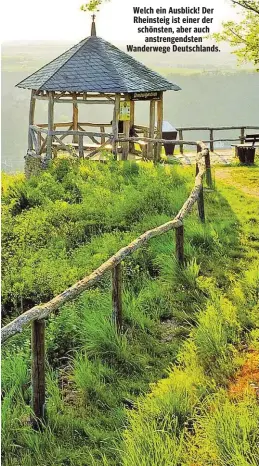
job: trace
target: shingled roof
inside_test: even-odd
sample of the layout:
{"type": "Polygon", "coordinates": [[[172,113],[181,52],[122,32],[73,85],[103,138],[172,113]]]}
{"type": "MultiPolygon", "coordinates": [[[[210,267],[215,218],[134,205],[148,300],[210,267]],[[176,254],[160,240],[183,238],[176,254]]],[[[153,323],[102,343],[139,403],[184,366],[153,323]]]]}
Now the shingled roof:
{"type": "Polygon", "coordinates": [[[103,39],[95,36],[90,36],[79,43],[19,83],[18,87],[37,90],[55,91],[88,92],[128,93],[172,90],[176,91],[182,88],[172,83],[157,73],[151,70],[144,65],[116,47],[103,39]]]}

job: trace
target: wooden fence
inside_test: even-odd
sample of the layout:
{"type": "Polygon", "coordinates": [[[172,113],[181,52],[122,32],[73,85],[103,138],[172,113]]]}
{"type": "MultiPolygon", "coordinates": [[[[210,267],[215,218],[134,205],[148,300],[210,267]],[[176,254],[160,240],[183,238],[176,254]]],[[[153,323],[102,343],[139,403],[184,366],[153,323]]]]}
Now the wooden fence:
{"type": "Polygon", "coordinates": [[[119,333],[122,329],[123,320],[122,285],[122,262],[135,251],[142,247],[150,239],[161,235],[174,229],[176,245],[175,254],[179,264],[184,265],[184,219],[197,201],[198,208],[198,214],[201,221],[205,223],[205,215],[203,189],[203,180],[206,173],[207,181],[211,187],[211,178],[209,158],[209,151],[203,142],[196,143],[197,149],[197,155],[195,183],[190,195],[174,219],[160,226],[146,232],[133,241],[128,246],[122,248],[88,276],[84,278],[45,304],[36,306],[22,314],[1,329],[1,340],[4,342],[11,337],[23,331],[26,326],[30,324],[32,329],[31,338],[32,371],[31,375],[32,379],[32,407],[35,417],[33,424],[36,428],[40,425],[37,421],[43,421],[45,414],[45,319],[52,313],[58,310],[61,306],[77,297],[84,291],[97,284],[102,277],[108,272],[112,271],[112,317],[119,333]]]}
{"type": "Polygon", "coordinates": [[[118,144],[125,144],[137,142],[145,144],[140,153],[143,159],[159,159],[161,144],[171,143],[179,147],[181,154],[184,154],[184,146],[196,145],[196,141],[184,140],[184,132],[189,131],[209,131],[209,140],[204,139],[203,142],[209,145],[211,152],[214,152],[214,142],[237,142],[244,143],[245,139],[245,131],[255,129],[259,130],[259,126],[246,126],[192,127],[183,127],[177,128],[179,139],[177,140],[157,139],[155,133],[153,138],[149,137],[149,127],[137,125],[134,126],[139,137],[137,138],[127,138],[121,133],[115,142],[113,134],[105,131],[113,125],[104,123],[99,123],[79,122],[76,131],[73,127],[73,122],[66,123],[55,123],[52,131],[48,130],[48,124],[30,125],[29,130],[30,149],[28,155],[40,155],[45,152],[51,153],[51,145],[54,150],[63,150],[73,154],[77,148],[79,157],[90,159],[103,149],[113,150],[117,154],[118,144]],[[215,131],[229,131],[236,130],[240,131],[240,136],[236,138],[215,138],[215,131]],[[100,131],[90,131],[85,129],[88,128],[98,128],[100,131]],[[65,138],[72,138],[72,142],[64,141],[65,138]],[[91,139],[91,143],[85,141],[85,138],[91,139]],[[84,150],[91,151],[84,154],[84,150]]]}
{"type": "MultiPolygon", "coordinates": [[[[185,141],[184,140],[184,132],[195,131],[208,131],[210,137],[206,140],[204,137],[203,142],[209,144],[211,153],[214,151],[214,142],[237,142],[239,141],[242,145],[245,141],[245,132],[248,130],[252,130],[254,129],[259,130],[259,126],[251,126],[247,125],[245,126],[225,126],[211,127],[207,126],[195,127],[180,127],[176,128],[179,136],[180,153],[184,155],[184,145],[192,145],[185,141]],[[236,138],[215,138],[215,132],[222,131],[234,131],[233,130],[240,131],[240,136],[236,138]]],[[[148,136],[149,132],[149,128],[145,126],[137,125],[136,129],[138,133],[143,135],[144,138],[148,136]]]]}
{"type": "MultiPolygon", "coordinates": [[[[74,154],[75,148],[78,149],[78,154],[80,158],[84,158],[84,149],[90,149],[91,153],[87,153],[87,157],[89,159],[103,149],[112,147],[113,134],[104,132],[104,125],[101,126],[101,132],[91,131],[85,131],[82,126],[84,123],[78,124],[80,125],[79,130],[73,130],[69,125],[67,130],[61,129],[62,127],[70,124],[57,123],[54,130],[50,131],[44,127],[45,125],[38,126],[36,125],[30,125],[29,131],[31,142],[31,151],[40,156],[42,153],[46,152],[49,138],[51,138],[51,147],[54,148],[69,152],[70,154],[74,154]],[[64,141],[64,139],[72,136],[72,141],[64,141]],[[92,142],[84,142],[84,138],[89,138],[92,142]],[[100,138],[100,143],[96,138],[96,137],[100,138]]],[[[29,150],[29,155],[33,155],[29,150]]]]}

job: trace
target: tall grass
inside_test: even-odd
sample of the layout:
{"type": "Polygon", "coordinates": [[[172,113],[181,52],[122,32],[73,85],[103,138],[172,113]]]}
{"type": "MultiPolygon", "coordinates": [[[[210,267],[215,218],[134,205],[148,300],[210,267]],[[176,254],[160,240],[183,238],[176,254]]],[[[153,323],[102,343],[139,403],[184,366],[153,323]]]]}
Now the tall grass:
{"type": "MultiPolygon", "coordinates": [[[[254,461],[254,427],[246,421],[240,441],[232,428],[226,443],[241,442],[236,458],[231,448],[220,447],[232,406],[211,396],[241,362],[237,352],[240,342],[255,342],[257,337],[256,308],[257,304],[256,275],[252,262],[257,256],[232,210],[233,201],[237,215],[236,199],[229,197],[231,206],[217,193],[207,193],[206,198],[207,225],[201,225],[194,210],[185,223],[185,266],[180,268],[174,258],[175,243],[173,232],[152,240],[123,263],[123,333],[119,336],[112,323],[111,279],[108,273],[97,288],[87,291],[71,304],[62,307],[57,316],[51,316],[47,324],[47,421],[41,432],[34,432],[29,423],[30,375],[29,330],[7,342],[4,352],[3,373],[4,411],[4,465],[28,466],[36,464],[85,466],[90,465],[163,465],[196,464],[220,466],[226,461],[254,461]],[[195,447],[203,441],[209,419],[216,412],[204,451],[195,447]],[[250,435],[252,440],[248,455],[241,446],[250,435]],[[217,413],[221,402],[226,408],[221,424],[217,413]],[[217,422],[222,431],[217,433],[217,422]]],[[[172,218],[186,198],[193,181],[192,170],[167,166],[154,168],[152,164],[116,163],[109,161],[107,165],[73,161],[55,160],[49,171],[28,181],[20,179],[15,190],[6,187],[4,195],[4,312],[20,311],[48,298],[93,270],[117,250],[147,229],[154,227],[172,218]]],[[[251,217],[257,217],[252,203],[249,208],[251,217]]],[[[247,416],[240,410],[235,422],[247,416]]],[[[248,403],[242,407],[247,412],[248,403]]]]}

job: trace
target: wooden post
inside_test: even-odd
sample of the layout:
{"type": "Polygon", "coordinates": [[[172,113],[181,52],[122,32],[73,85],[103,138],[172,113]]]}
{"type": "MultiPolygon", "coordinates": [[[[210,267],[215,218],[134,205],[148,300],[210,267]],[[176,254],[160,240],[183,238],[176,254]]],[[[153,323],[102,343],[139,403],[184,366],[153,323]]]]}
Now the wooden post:
{"type": "MultiPolygon", "coordinates": [[[[183,132],[180,128],[179,133],[179,140],[183,140],[183,132]]],[[[183,154],[184,152],[184,148],[183,144],[180,144],[180,154],[183,154]]]]}
{"type": "Polygon", "coordinates": [[[78,141],[79,156],[80,158],[84,158],[83,142],[83,135],[81,134],[79,134],[79,143],[78,141]]]}
{"type": "Polygon", "coordinates": [[[135,122],[135,102],[134,100],[130,100],[130,125],[131,127],[134,126],[135,122]]]}
{"type": "MultiPolygon", "coordinates": [[[[114,139],[117,139],[118,137],[118,124],[119,120],[120,102],[120,94],[116,94],[115,97],[115,101],[113,117],[112,131],[113,133],[114,139]]],[[[117,158],[117,151],[118,143],[113,140],[113,145],[112,143],[113,149],[113,153],[114,153],[116,160],[117,158]]]]}
{"type": "Polygon", "coordinates": [[[32,362],[32,370],[31,374],[32,380],[32,407],[34,414],[37,419],[32,421],[35,428],[39,427],[37,420],[41,421],[43,421],[45,416],[45,323],[44,319],[39,321],[32,321],[32,336],[31,340],[32,362]]]}
{"type": "MultiPolygon", "coordinates": [[[[48,94],[48,131],[53,131],[54,125],[54,92],[52,91],[51,90],[48,94]]],[[[51,159],[52,155],[52,146],[53,136],[52,136],[48,134],[47,137],[47,144],[46,157],[47,159],[51,159]]]]}
{"type": "MultiPolygon", "coordinates": [[[[155,126],[155,100],[151,100],[150,103],[150,109],[149,128],[149,136],[150,138],[154,138],[155,126]]],[[[148,143],[148,158],[152,160],[154,157],[154,144],[152,143],[148,143]]]]}
{"type": "MultiPolygon", "coordinates": [[[[100,131],[101,133],[105,133],[105,129],[103,125],[100,126],[100,131]]],[[[101,145],[105,143],[105,136],[101,136],[101,145]]]]}
{"type": "Polygon", "coordinates": [[[118,331],[121,331],[122,327],[122,266],[120,262],[112,271],[112,298],[113,314],[113,318],[114,324],[115,324],[118,331]]]}
{"type": "Polygon", "coordinates": [[[38,132],[37,135],[37,155],[40,155],[41,151],[41,132],[38,132]]]}
{"type": "MultiPolygon", "coordinates": [[[[74,131],[78,131],[78,105],[77,103],[73,103],[73,129],[74,131]]],[[[78,143],[78,137],[77,135],[73,135],[73,143],[78,143]]],[[[75,93],[73,93],[73,100],[77,100],[77,94],[75,93]]]]}
{"type": "MultiPolygon", "coordinates": [[[[124,142],[123,145],[122,160],[127,160],[129,152],[129,142],[127,141],[128,142],[124,142]]],[[[130,128],[130,121],[124,121],[123,124],[123,130],[125,137],[125,138],[129,138],[130,128]]]]}
{"type": "MultiPolygon", "coordinates": [[[[158,139],[162,139],[162,135],[163,119],[163,93],[161,93],[161,97],[159,101],[157,101],[157,137],[158,139]]],[[[158,142],[155,153],[156,157],[155,156],[156,162],[159,162],[161,158],[161,154],[162,144],[158,142]]]]}
{"type": "Polygon", "coordinates": [[[243,127],[241,127],[240,139],[240,143],[243,144],[244,144],[245,140],[245,128],[243,127]]]}
{"type": "Polygon", "coordinates": [[[33,148],[33,143],[32,136],[30,128],[30,125],[34,125],[35,106],[36,102],[36,101],[34,97],[35,92],[33,89],[31,92],[30,106],[29,111],[29,121],[28,140],[28,149],[30,152],[33,148]]]}
{"type": "MultiPolygon", "coordinates": [[[[197,200],[198,211],[199,217],[202,223],[205,223],[205,211],[204,198],[203,183],[197,200]]],[[[196,162],[196,177],[199,172],[198,162],[197,164],[196,162]]]]}
{"type": "MultiPolygon", "coordinates": [[[[130,128],[132,128],[135,124],[135,102],[134,100],[130,100],[130,128]]],[[[130,153],[134,154],[135,152],[135,143],[133,142],[131,142],[129,146],[129,149],[130,153]]]]}
{"type": "Polygon", "coordinates": [[[180,265],[184,263],[184,226],[182,225],[175,229],[176,237],[176,258],[180,265]]]}
{"type": "MultiPolygon", "coordinates": [[[[202,183],[202,188],[199,194],[199,196],[197,200],[198,209],[198,213],[201,221],[204,222],[205,222],[205,213],[204,198],[203,185],[202,183]]],[[[198,143],[197,145],[197,153],[200,153],[202,150],[201,146],[198,143]]],[[[196,164],[196,176],[197,176],[199,172],[199,167],[197,162],[196,164]]]]}
{"type": "MultiPolygon", "coordinates": [[[[148,151],[148,145],[146,144],[142,146],[142,160],[147,160],[148,156],[147,149],[148,151]]],[[[148,138],[149,132],[148,134],[148,129],[144,129],[143,132],[143,136],[146,138],[148,138]]]]}
{"type": "Polygon", "coordinates": [[[203,186],[202,186],[200,191],[199,196],[197,200],[198,210],[199,217],[202,223],[205,223],[205,212],[204,199],[204,195],[203,186]]]}
{"type": "Polygon", "coordinates": [[[214,140],[213,129],[210,129],[210,151],[213,152],[214,152],[214,140]]]}
{"type": "Polygon", "coordinates": [[[206,178],[207,184],[209,188],[213,188],[212,176],[211,172],[210,155],[209,150],[207,154],[205,157],[206,174],[206,178]]]}

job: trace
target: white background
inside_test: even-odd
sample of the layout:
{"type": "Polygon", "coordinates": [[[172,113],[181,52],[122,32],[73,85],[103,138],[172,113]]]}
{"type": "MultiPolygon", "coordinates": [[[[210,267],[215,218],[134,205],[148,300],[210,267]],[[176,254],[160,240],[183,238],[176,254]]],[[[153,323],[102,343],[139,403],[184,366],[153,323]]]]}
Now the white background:
{"type": "MultiPolygon", "coordinates": [[[[80,11],[80,7],[83,1],[79,0],[45,0],[41,3],[34,0],[8,1],[2,1],[2,9],[1,42],[6,41],[41,40],[64,40],[76,42],[89,35],[91,18],[90,13],[80,11]]],[[[215,9],[215,19],[212,31],[220,30],[222,21],[230,19],[235,17],[236,13],[228,0],[192,0],[185,2],[178,0],[111,0],[111,2],[103,5],[100,12],[97,15],[97,34],[109,41],[134,41],[141,39],[136,32],[138,26],[133,24],[133,6],[160,8],[160,6],[166,8],[172,6],[173,8],[184,7],[202,6],[215,9]]]]}

